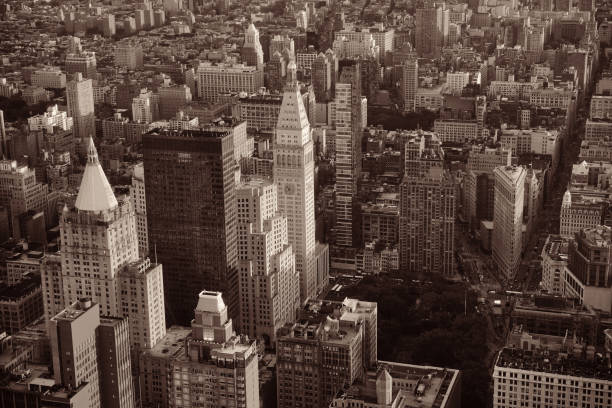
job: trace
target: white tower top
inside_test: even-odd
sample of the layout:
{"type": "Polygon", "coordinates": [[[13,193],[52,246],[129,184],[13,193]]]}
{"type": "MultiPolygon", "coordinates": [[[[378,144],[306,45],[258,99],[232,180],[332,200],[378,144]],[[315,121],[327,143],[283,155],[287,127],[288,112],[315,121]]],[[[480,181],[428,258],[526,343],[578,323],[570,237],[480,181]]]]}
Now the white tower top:
{"type": "Polygon", "coordinates": [[[86,166],[81,183],[75,205],[78,210],[87,211],[100,212],[113,209],[117,207],[118,203],[110,185],[98,160],[98,155],[92,138],[89,138],[88,147],[88,157],[86,166]]]}

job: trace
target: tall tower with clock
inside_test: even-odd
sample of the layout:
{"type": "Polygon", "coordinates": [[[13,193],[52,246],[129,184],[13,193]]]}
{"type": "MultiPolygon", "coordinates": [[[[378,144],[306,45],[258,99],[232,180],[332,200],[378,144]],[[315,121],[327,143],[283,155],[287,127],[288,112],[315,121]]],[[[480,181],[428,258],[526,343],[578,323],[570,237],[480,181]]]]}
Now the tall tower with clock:
{"type": "Polygon", "coordinates": [[[278,209],[288,220],[288,239],[294,250],[296,271],[300,274],[300,301],[302,302],[317,295],[318,282],[315,261],[316,244],[315,239],[314,178],[314,166],[313,145],[310,126],[297,82],[291,81],[285,88],[281,107],[278,119],[274,144],[274,159],[273,176],[278,192],[278,209]]]}

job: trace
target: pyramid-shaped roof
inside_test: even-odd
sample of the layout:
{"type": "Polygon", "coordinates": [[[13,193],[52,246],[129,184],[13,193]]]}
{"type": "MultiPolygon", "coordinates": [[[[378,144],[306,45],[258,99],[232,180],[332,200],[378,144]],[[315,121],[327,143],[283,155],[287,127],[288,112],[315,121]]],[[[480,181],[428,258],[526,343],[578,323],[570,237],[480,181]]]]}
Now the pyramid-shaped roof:
{"type": "Polygon", "coordinates": [[[298,85],[296,83],[287,85],[284,92],[277,124],[277,129],[301,130],[309,126],[309,123],[306,110],[304,106],[302,97],[299,90],[298,85]]]}
{"type": "Polygon", "coordinates": [[[76,201],[75,206],[78,210],[87,211],[99,212],[112,209],[118,206],[118,203],[111,187],[98,160],[98,155],[92,138],[89,138],[88,147],[88,158],[76,201]]]}

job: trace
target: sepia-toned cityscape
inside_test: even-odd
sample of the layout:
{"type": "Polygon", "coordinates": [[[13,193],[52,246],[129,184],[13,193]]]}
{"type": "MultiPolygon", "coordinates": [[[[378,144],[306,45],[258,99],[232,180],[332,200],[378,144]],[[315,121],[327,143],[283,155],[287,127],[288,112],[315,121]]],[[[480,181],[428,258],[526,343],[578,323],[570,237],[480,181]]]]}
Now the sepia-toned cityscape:
{"type": "Polygon", "coordinates": [[[612,0],[204,0],[0,0],[0,408],[612,408],[612,0]]]}

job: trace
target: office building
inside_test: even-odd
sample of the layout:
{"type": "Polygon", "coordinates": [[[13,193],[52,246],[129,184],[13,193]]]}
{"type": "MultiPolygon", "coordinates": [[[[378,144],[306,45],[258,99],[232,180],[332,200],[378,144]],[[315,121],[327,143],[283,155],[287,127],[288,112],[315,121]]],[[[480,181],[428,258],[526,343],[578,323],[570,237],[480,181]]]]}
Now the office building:
{"type": "Polygon", "coordinates": [[[300,276],[300,302],[316,297],[318,285],[314,261],[315,246],[314,181],[314,168],[313,145],[307,113],[302,100],[302,96],[296,83],[290,83],[285,89],[276,127],[276,138],[274,146],[274,158],[273,177],[278,189],[278,207],[281,214],[288,219],[289,241],[295,255],[296,270],[300,276]]]}
{"type": "Polygon", "coordinates": [[[35,170],[25,165],[18,165],[17,161],[7,160],[0,160],[0,205],[8,209],[8,216],[10,232],[12,237],[18,239],[24,237],[25,231],[22,230],[19,220],[20,216],[32,210],[36,212],[42,212],[48,214],[48,185],[38,182],[36,178],[35,170]]]}
{"type": "Polygon", "coordinates": [[[582,230],[576,233],[573,240],[569,243],[568,260],[565,270],[565,295],[579,300],[581,304],[609,313],[612,312],[612,294],[610,290],[612,283],[612,228],[607,226],[598,226],[596,227],[582,230]]]}
{"type": "Polygon", "coordinates": [[[196,74],[198,90],[198,97],[209,102],[216,102],[220,94],[236,92],[256,93],[264,84],[263,71],[251,66],[239,65],[214,65],[208,62],[200,64],[196,70],[196,74]]]}
{"type": "Polygon", "coordinates": [[[99,306],[89,300],[84,300],[70,305],[50,320],[49,334],[51,342],[54,378],[57,383],[75,389],[85,384],[89,401],[89,407],[94,408],[101,407],[100,378],[97,350],[97,329],[100,325],[100,317],[99,306]]]}
{"type": "Polygon", "coordinates": [[[401,67],[401,93],[405,112],[411,112],[416,110],[416,95],[419,83],[418,76],[418,60],[415,58],[404,61],[401,67]]]}
{"type": "Polygon", "coordinates": [[[283,56],[287,57],[287,63],[291,60],[295,60],[295,45],[294,40],[287,35],[275,35],[270,39],[269,52],[269,56],[271,57],[277,52],[281,53],[283,56]],[[284,53],[285,49],[288,52],[284,53]]]}
{"type": "Polygon", "coordinates": [[[612,405],[605,396],[611,385],[612,379],[609,368],[609,356],[596,354],[594,346],[585,344],[575,337],[563,336],[549,336],[532,334],[517,328],[511,333],[507,346],[500,351],[496,359],[493,371],[493,408],[505,408],[521,406],[568,406],[584,408],[596,406],[608,408],[612,405]]]}
{"type": "Polygon", "coordinates": [[[114,59],[115,66],[125,68],[129,70],[138,70],[143,68],[143,51],[141,45],[120,45],[115,48],[114,59]]]}
{"type": "Polygon", "coordinates": [[[405,174],[400,186],[399,238],[400,256],[400,268],[405,271],[420,274],[439,274],[445,276],[455,275],[454,240],[455,213],[456,209],[454,180],[451,174],[443,168],[443,152],[439,141],[434,134],[417,132],[407,141],[405,147],[405,174]]]}
{"type": "Polygon", "coordinates": [[[295,258],[291,247],[288,242],[287,219],[278,213],[277,198],[277,187],[272,182],[261,179],[252,179],[237,186],[236,196],[238,211],[238,253],[239,291],[241,320],[241,332],[253,338],[262,339],[265,346],[274,346],[276,339],[276,333],[284,324],[293,322],[300,304],[299,276],[295,269],[295,258]]]}
{"type": "Polygon", "coordinates": [[[492,239],[492,255],[501,276],[511,280],[517,272],[520,264],[522,249],[522,236],[524,203],[525,195],[524,191],[525,185],[526,170],[519,166],[496,167],[493,171],[495,176],[494,209],[493,221],[494,225],[492,239]]]}
{"type": "Polygon", "coordinates": [[[66,88],[66,94],[68,110],[68,116],[73,117],[73,133],[76,138],[84,139],[92,137],[96,134],[95,129],[94,103],[92,81],[91,79],[85,79],[81,73],[77,72],[72,80],[67,83],[66,88]]]}
{"type": "Polygon", "coordinates": [[[434,3],[434,4],[423,6],[416,9],[415,48],[420,58],[439,58],[442,48],[445,44],[445,33],[448,29],[448,10],[443,10],[443,6],[434,3]]]}
{"type": "Polygon", "coordinates": [[[316,101],[319,103],[326,103],[331,97],[332,74],[334,73],[330,62],[325,54],[319,53],[312,63],[311,70],[311,81],[315,93],[316,101]]]}
{"type": "Polygon", "coordinates": [[[47,89],[62,89],[66,88],[67,84],[66,79],[66,75],[59,68],[55,67],[45,67],[45,68],[37,70],[32,73],[31,80],[32,86],[47,89]]]}
{"type": "Polygon", "coordinates": [[[132,199],[136,218],[136,229],[138,240],[138,249],[139,259],[148,256],[149,252],[148,236],[146,210],[146,201],[144,175],[144,167],[143,163],[139,163],[133,167],[132,181],[130,187],[130,198],[132,199]]]}
{"type": "Polygon", "coordinates": [[[245,32],[245,38],[243,46],[241,50],[242,61],[248,66],[254,66],[263,71],[264,57],[263,49],[259,39],[259,32],[252,22],[245,32]]]}
{"type": "Polygon", "coordinates": [[[55,130],[70,131],[73,127],[73,118],[68,116],[66,112],[58,110],[58,105],[53,105],[48,107],[45,113],[28,118],[28,127],[31,132],[42,131],[53,134],[55,130]]]}
{"type": "Polygon", "coordinates": [[[134,407],[134,396],[131,372],[130,348],[127,319],[100,316],[98,305],[85,298],[68,306],[50,320],[49,332],[51,343],[54,379],[56,383],[71,389],[85,387],[89,402],[86,406],[93,408],[97,407],[130,408],[134,407]]]}
{"type": "Polygon", "coordinates": [[[336,85],[336,119],[335,123],[336,133],[335,141],[336,149],[336,223],[335,227],[336,233],[336,245],[347,247],[359,247],[359,215],[360,203],[355,199],[357,196],[357,183],[360,177],[362,156],[361,151],[361,142],[363,131],[361,108],[361,74],[359,61],[347,64],[343,62],[339,79],[336,85]]]}
{"type": "Polygon", "coordinates": [[[195,305],[188,299],[194,299],[202,288],[224,289],[232,317],[238,318],[238,306],[235,292],[238,287],[236,264],[236,223],[235,172],[237,164],[234,155],[233,137],[231,131],[175,131],[156,129],[143,136],[149,247],[156,252],[157,258],[164,267],[166,309],[170,322],[188,322],[195,305]],[[211,177],[195,176],[205,174],[211,177]],[[194,194],[199,198],[195,201],[194,194]]]}
{"type": "Polygon", "coordinates": [[[470,72],[448,72],[446,75],[446,82],[447,92],[453,95],[461,95],[462,91],[470,82],[470,72]]]}
{"type": "Polygon", "coordinates": [[[377,348],[377,303],[348,299],[343,302],[309,302],[303,310],[298,323],[288,324],[280,330],[277,342],[277,391],[279,408],[294,407],[300,406],[305,408],[328,407],[338,391],[363,379],[366,369],[375,367],[377,348]]]}
{"type": "Polygon", "coordinates": [[[564,274],[565,267],[567,266],[568,260],[569,240],[558,235],[548,235],[542,251],[542,276],[541,285],[549,294],[556,295],[563,295],[565,283],[564,274]]]}
{"type": "Polygon", "coordinates": [[[151,123],[159,119],[159,96],[146,88],[140,90],[139,95],[133,98],[131,107],[132,109],[132,115],[134,122],[143,123],[151,123]]]}
{"type": "Polygon", "coordinates": [[[162,265],[153,263],[149,258],[142,258],[126,265],[118,275],[120,294],[119,299],[121,311],[121,316],[128,319],[131,344],[137,349],[149,349],[155,346],[166,334],[166,327],[164,297],[164,286],[162,265]]]}
{"type": "MultiPolygon", "coordinates": [[[[135,407],[133,383],[131,375],[130,332],[131,320],[116,317],[100,316],[97,331],[96,345],[98,369],[100,376],[99,382],[100,390],[100,407],[124,408],[135,407]]],[[[76,350],[81,351],[75,347],[76,350]]]]}
{"type": "Polygon", "coordinates": [[[579,188],[574,191],[570,187],[564,194],[561,206],[560,219],[560,235],[567,238],[573,238],[575,234],[585,229],[591,229],[603,224],[608,204],[606,200],[598,194],[590,194],[586,191],[582,192],[579,188]]]}
{"type": "Polygon", "coordinates": [[[220,292],[201,291],[195,309],[195,318],[191,320],[191,329],[175,326],[169,329],[167,334],[157,346],[142,353],[140,357],[140,376],[143,401],[143,406],[195,408],[203,406],[249,408],[259,407],[259,380],[257,351],[255,341],[243,335],[237,335],[233,330],[233,323],[228,314],[228,309],[223,300],[220,292]]]}
{"type": "Polygon", "coordinates": [[[495,180],[493,170],[497,167],[511,165],[512,156],[510,150],[502,148],[492,148],[482,145],[472,146],[472,148],[468,154],[468,162],[466,168],[466,174],[464,178],[464,188],[463,215],[472,229],[479,229],[481,220],[493,221],[494,204],[495,180]]]}
{"type": "Polygon", "coordinates": [[[401,408],[409,408],[417,406],[424,408],[449,408],[459,406],[461,398],[461,371],[454,369],[415,365],[384,361],[379,361],[375,369],[367,371],[364,380],[340,391],[329,406],[331,408],[384,408],[388,407],[401,408]]]}
{"type": "Polygon", "coordinates": [[[159,98],[159,119],[170,119],[176,116],[177,113],[191,103],[192,99],[191,89],[185,85],[179,85],[175,86],[160,87],[158,90],[159,98]]]}
{"type": "Polygon", "coordinates": [[[4,333],[14,334],[39,319],[43,312],[43,298],[40,283],[40,278],[36,275],[30,275],[14,285],[0,287],[0,327],[4,333]]]}
{"type": "Polygon", "coordinates": [[[90,52],[84,51],[83,52],[79,37],[70,37],[69,42],[69,47],[65,61],[65,71],[68,76],[71,77],[78,72],[82,74],[84,78],[96,79],[97,73],[97,65],[95,52],[90,52]]]}
{"type": "Polygon", "coordinates": [[[60,224],[62,251],[61,250],[64,298],[67,303],[85,296],[95,301],[104,315],[122,316],[118,297],[120,293],[116,276],[125,265],[138,259],[138,245],[133,207],[129,197],[120,197],[121,201],[117,200],[98,160],[98,156],[92,139],[89,139],[88,159],[74,207],[65,207],[62,213],[60,224]],[[100,252],[99,248],[106,249],[100,252]]]}

